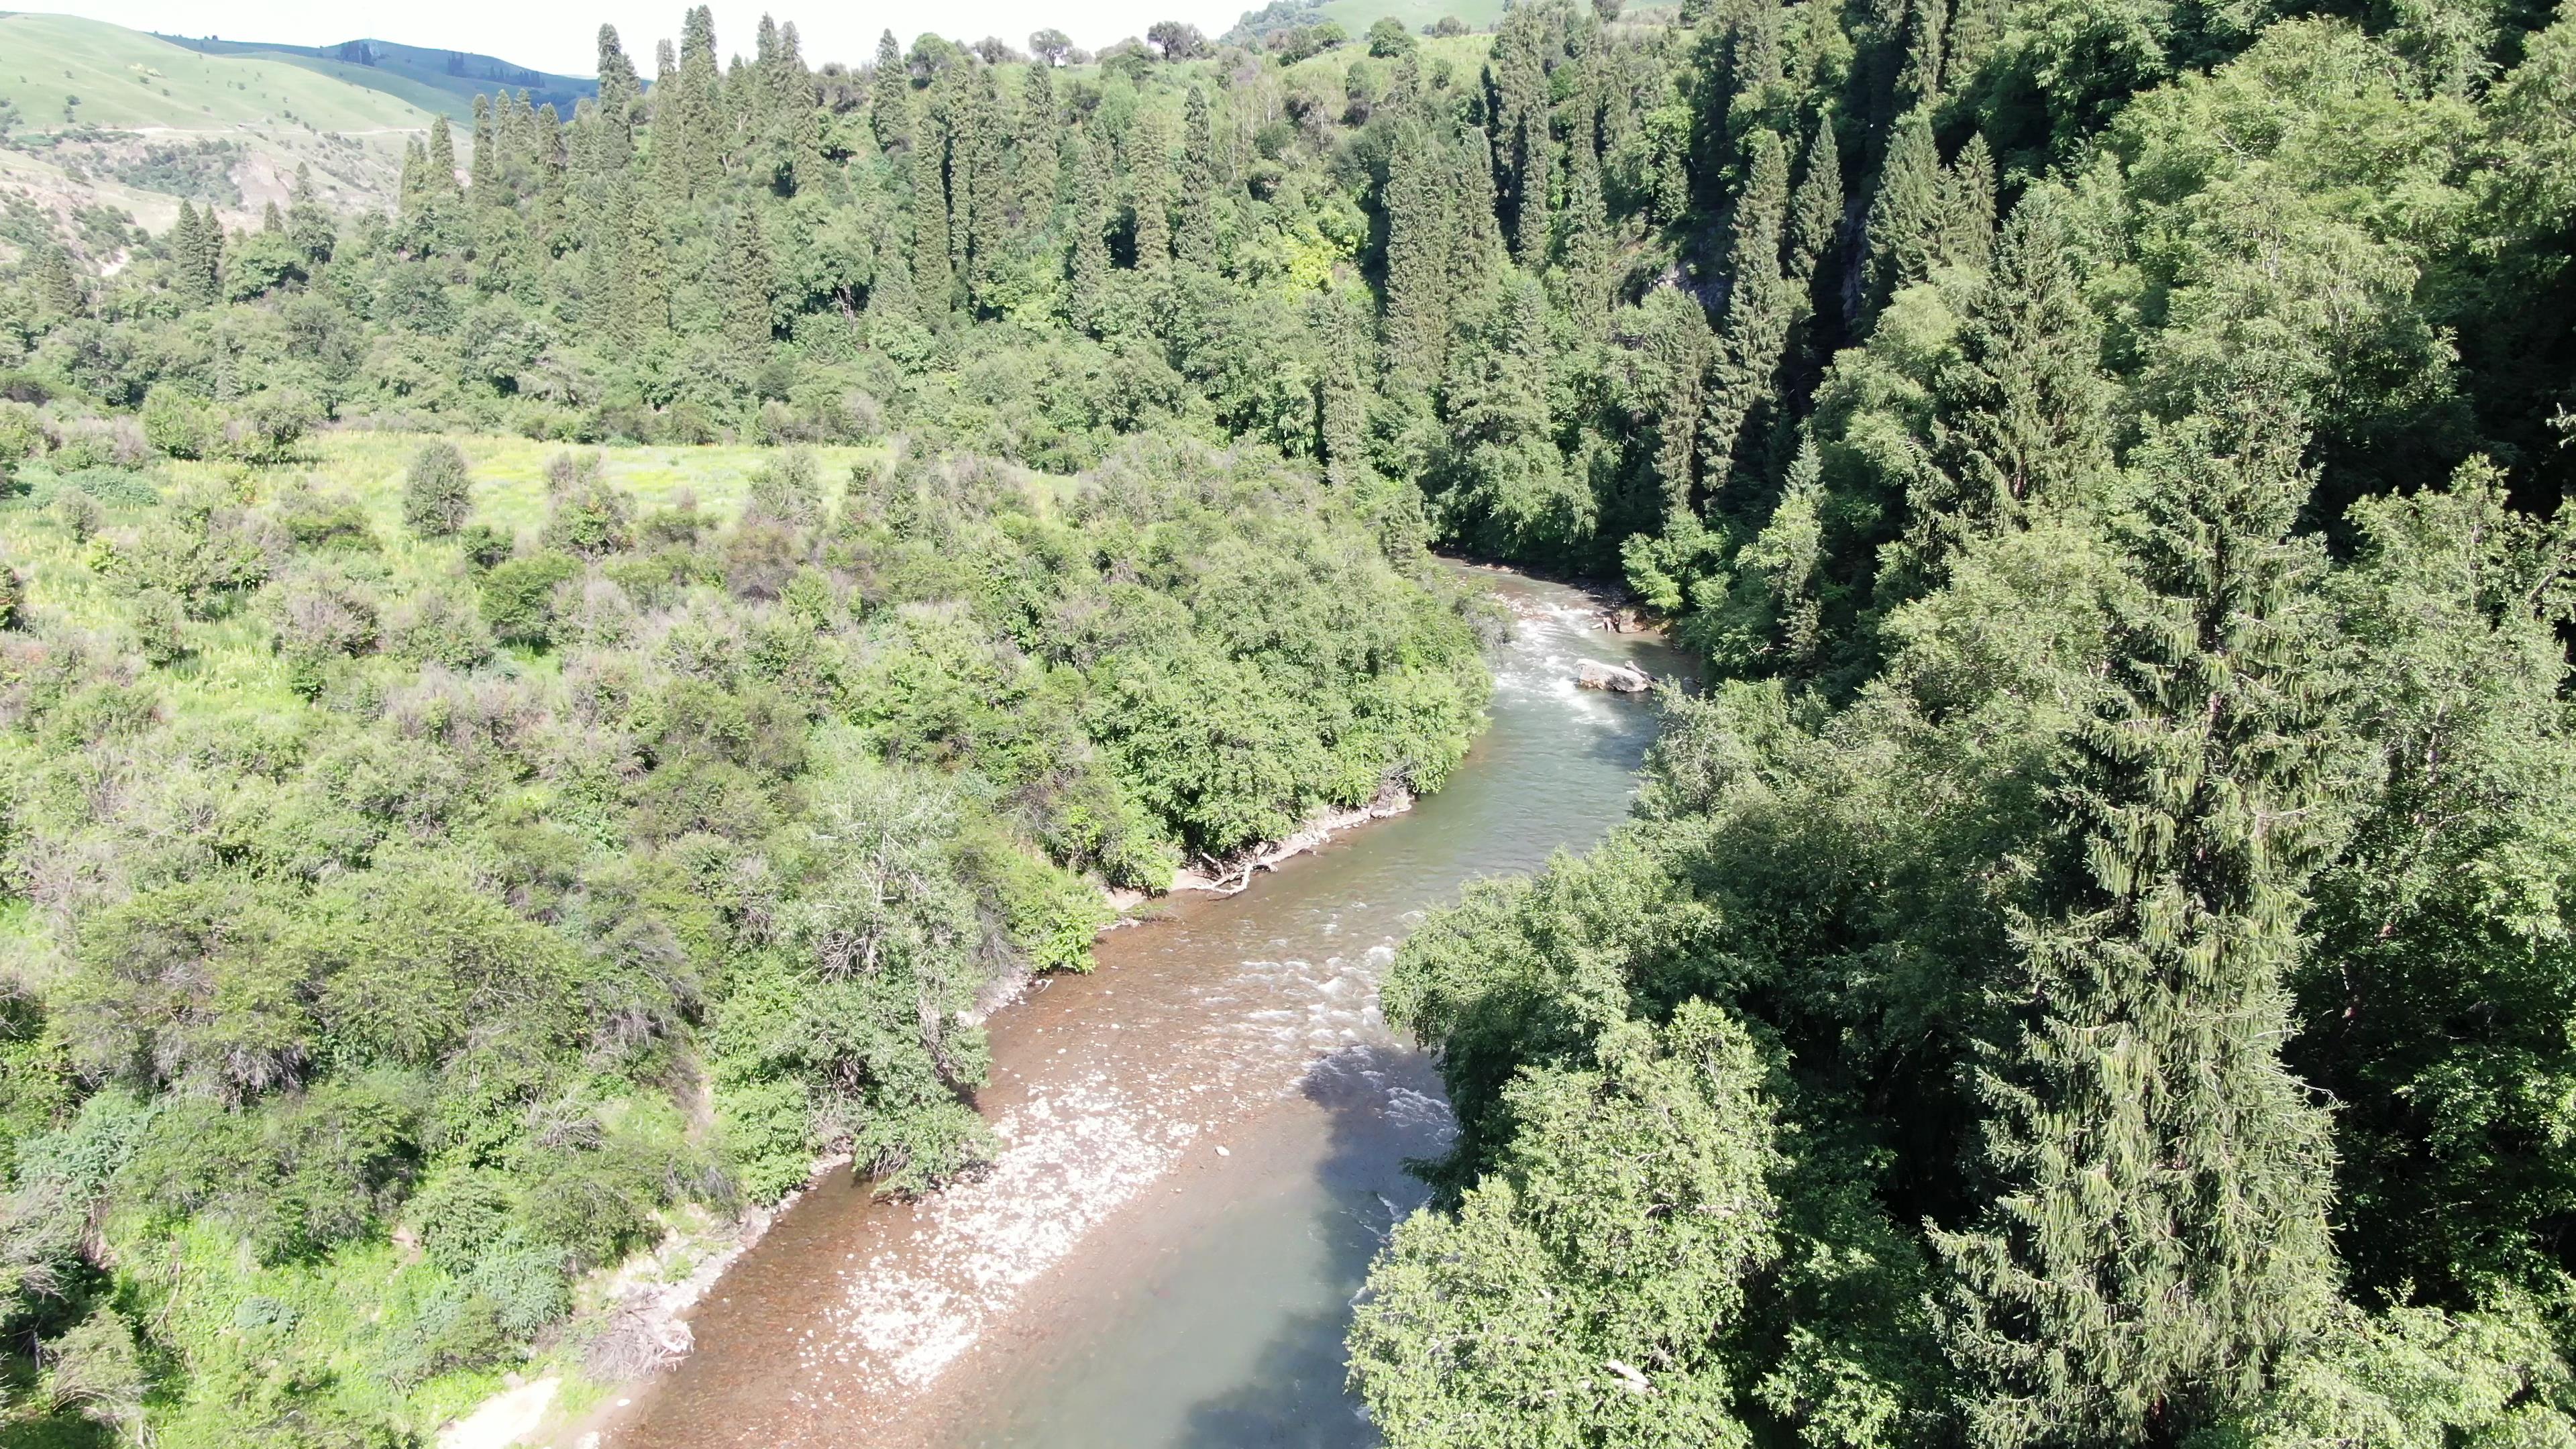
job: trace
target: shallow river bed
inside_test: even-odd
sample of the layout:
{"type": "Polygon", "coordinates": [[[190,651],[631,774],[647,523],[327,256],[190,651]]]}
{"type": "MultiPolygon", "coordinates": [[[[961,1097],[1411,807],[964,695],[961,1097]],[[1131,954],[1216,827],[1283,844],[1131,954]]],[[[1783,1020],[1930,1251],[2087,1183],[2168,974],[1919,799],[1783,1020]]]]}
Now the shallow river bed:
{"type": "Polygon", "coordinates": [[[1680,661],[1653,641],[1599,631],[1584,597],[1569,589],[1479,569],[1522,618],[1499,658],[1491,724],[1445,789],[1404,815],[1356,829],[1230,897],[1177,900],[1164,918],[1104,937],[1092,975],[1054,978],[992,1020],[993,1080],[978,1102],[1005,1142],[992,1172],[912,1205],[872,1204],[837,1174],[789,1210],[690,1316],[696,1351],[603,1427],[603,1449],[773,1445],[1090,1446],[1364,1446],[1376,1441],[1343,1385],[1341,1336],[1368,1262],[1392,1221],[1422,1200],[1402,1162],[1442,1151],[1453,1125],[1428,1061],[1385,1029],[1376,990],[1398,940],[1471,878],[1534,868],[1557,848],[1586,848],[1622,818],[1654,724],[1650,704],[1574,687],[1580,661],[1635,662],[1660,675],[1680,661]]]}

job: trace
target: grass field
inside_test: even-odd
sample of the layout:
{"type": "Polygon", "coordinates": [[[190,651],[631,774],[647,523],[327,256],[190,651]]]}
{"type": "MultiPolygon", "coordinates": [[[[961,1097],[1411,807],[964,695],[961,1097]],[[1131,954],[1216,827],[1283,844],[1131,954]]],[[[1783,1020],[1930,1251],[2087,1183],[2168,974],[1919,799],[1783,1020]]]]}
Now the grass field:
{"type": "MultiPolygon", "coordinates": [[[[305,463],[253,472],[199,463],[164,463],[149,472],[165,498],[206,481],[226,480],[262,499],[299,485],[352,498],[367,514],[387,576],[417,575],[453,565],[454,547],[417,545],[401,526],[401,499],[405,469],[427,437],[415,434],[341,431],[307,440],[305,463]]],[[[128,610],[87,564],[88,550],[46,506],[57,483],[47,471],[29,471],[30,495],[0,506],[0,554],[26,581],[31,609],[89,629],[116,629],[128,610]]],[[[712,514],[729,517],[738,509],[752,472],[777,451],[745,445],[688,448],[616,447],[603,449],[609,480],[634,495],[642,512],[672,505],[686,495],[712,514]]],[[[187,625],[192,657],[175,668],[201,701],[288,703],[285,666],[265,645],[266,629],[244,615],[187,625]]],[[[515,534],[531,534],[543,523],[546,511],[545,464],[565,448],[512,437],[454,437],[473,471],[475,518],[515,534]]],[[[883,448],[830,447],[814,449],[827,483],[836,485],[853,463],[884,457],[883,448]]],[[[105,510],[106,533],[140,524],[152,510],[111,506],[105,510]]]]}
{"type": "Polygon", "coordinates": [[[462,120],[471,117],[473,97],[503,88],[529,92],[532,105],[554,104],[562,117],[569,119],[578,100],[598,94],[595,79],[532,71],[497,57],[471,53],[461,54],[370,39],[350,43],[365,46],[373,57],[372,64],[352,63],[338,58],[343,46],[306,46],[169,36],[171,41],[193,51],[226,56],[249,56],[294,65],[362,87],[381,90],[429,110],[442,110],[462,120]],[[458,69],[449,69],[452,55],[458,69]]]}

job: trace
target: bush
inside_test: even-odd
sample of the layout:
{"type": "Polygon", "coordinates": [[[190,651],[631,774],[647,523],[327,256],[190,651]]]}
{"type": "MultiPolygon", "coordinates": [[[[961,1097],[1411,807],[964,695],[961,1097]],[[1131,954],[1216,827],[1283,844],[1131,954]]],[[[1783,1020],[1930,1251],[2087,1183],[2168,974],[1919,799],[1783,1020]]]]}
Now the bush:
{"type": "Polygon", "coordinates": [[[491,569],[510,557],[515,549],[515,541],[507,534],[489,524],[475,523],[464,528],[457,538],[469,564],[478,571],[491,569]]]}
{"type": "Polygon", "coordinates": [[[1375,21],[1367,31],[1368,51],[1372,57],[1384,59],[1394,58],[1412,52],[1418,48],[1418,43],[1399,21],[1390,16],[1375,21]]]}
{"type": "Polygon", "coordinates": [[[191,460],[203,457],[218,435],[217,420],[212,410],[198,399],[174,387],[165,385],[152,388],[139,415],[146,441],[157,452],[169,458],[191,460]]]}
{"type": "Polygon", "coordinates": [[[471,509],[471,480],[465,458],[455,444],[443,439],[426,444],[414,456],[406,472],[403,500],[403,523],[417,536],[424,538],[452,537],[463,526],[471,509]]]}
{"type": "Polygon", "coordinates": [[[18,575],[4,563],[0,563],[0,629],[16,629],[21,623],[25,608],[25,587],[18,575]]]}
{"type": "Polygon", "coordinates": [[[158,668],[176,662],[189,652],[184,638],[185,610],[180,600],[166,590],[151,589],[137,597],[134,613],[134,628],[140,650],[147,661],[158,668]]]}
{"type": "Polygon", "coordinates": [[[483,616],[501,642],[543,646],[550,643],[556,619],[553,599],[557,586],[582,574],[580,562],[562,552],[546,551],[524,558],[507,560],[492,567],[481,582],[481,607],[483,616]]]}

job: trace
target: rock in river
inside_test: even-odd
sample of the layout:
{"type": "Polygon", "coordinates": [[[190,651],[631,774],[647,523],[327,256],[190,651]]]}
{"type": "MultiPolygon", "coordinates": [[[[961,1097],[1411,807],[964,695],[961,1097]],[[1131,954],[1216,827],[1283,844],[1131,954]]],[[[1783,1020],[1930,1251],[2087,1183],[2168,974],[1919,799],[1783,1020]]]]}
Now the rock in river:
{"type": "Polygon", "coordinates": [[[1623,693],[1637,693],[1647,691],[1653,683],[1652,677],[1642,670],[1628,665],[1586,660],[1578,668],[1577,682],[1580,687],[1606,690],[1623,693]]]}

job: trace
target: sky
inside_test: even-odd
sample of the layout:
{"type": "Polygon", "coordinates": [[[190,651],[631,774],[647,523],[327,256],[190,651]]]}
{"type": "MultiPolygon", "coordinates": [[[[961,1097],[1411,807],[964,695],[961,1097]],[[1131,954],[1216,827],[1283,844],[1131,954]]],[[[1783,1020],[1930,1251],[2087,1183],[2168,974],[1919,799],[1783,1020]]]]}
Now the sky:
{"type": "MultiPolygon", "coordinates": [[[[655,40],[677,37],[687,0],[443,0],[425,9],[311,0],[18,0],[29,10],[57,9],[142,30],[316,46],[360,38],[487,53],[523,66],[583,76],[595,73],[596,29],[603,21],[617,26],[626,49],[649,77],[655,40]]],[[[878,0],[713,0],[719,53],[748,55],[762,11],[797,25],[808,64],[837,60],[856,65],[873,58],[878,33],[890,27],[905,45],[926,29],[964,42],[995,34],[1021,48],[1032,31],[1050,26],[1064,30],[1078,45],[1095,49],[1163,19],[1183,19],[1215,35],[1263,0],[939,0],[932,4],[878,0]]]]}

